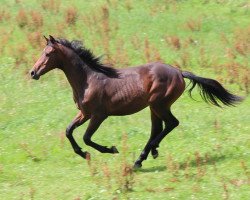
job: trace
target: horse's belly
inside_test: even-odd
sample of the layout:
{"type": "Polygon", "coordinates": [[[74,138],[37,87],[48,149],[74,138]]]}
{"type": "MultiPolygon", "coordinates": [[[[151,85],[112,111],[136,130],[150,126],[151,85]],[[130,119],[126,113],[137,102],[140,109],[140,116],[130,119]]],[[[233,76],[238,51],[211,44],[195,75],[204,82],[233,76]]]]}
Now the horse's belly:
{"type": "Polygon", "coordinates": [[[134,88],[134,91],[133,89],[131,90],[130,88],[129,92],[126,92],[126,90],[122,90],[117,92],[111,99],[108,110],[108,113],[111,115],[127,115],[135,113],[143,109],[148,106],[148,98],[147,96],[142,89],[143,88],[134,88]]]}
{"type": "Polygon", "coordinates": [[[132,101],[128,102],[117,102],[111,105],[111,106],[108,111],[108,114],[111,115],[128,115],[133,114],[140,111],[141,110],[148,106],[147,100],[146,100],[142,98],[136,98],[132,101]]]}

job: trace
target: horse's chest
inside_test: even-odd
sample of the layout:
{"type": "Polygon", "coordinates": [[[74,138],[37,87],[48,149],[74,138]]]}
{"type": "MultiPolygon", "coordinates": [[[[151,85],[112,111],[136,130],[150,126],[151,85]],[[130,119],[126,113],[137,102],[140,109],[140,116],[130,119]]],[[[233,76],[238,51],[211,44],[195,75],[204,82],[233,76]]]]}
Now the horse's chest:
{"type": "Polygon", "coordinates": [[[88,111],[88,106],[89,102],[88,98],[89,99],[87,95],[83,96],[79,96],[75,95],[74,98],[75,103],[77,108],[83,112],[83,113],[87,113],[88,111]]]}

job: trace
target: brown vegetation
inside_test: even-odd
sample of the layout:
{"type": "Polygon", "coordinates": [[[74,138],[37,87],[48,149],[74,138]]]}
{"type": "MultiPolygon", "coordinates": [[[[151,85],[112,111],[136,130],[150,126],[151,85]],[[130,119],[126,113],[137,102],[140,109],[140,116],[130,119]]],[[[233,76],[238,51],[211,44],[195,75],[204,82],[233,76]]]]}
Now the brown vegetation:
{"type": "Polygon", "coordinates": [[[74,25],[76,22],[78,15],[77,9],[74,7],[70,7],[66,9],[65,14],[65,22],[69,25],[74,25]]]}
{"type": "Polygon", "coordinates": [[[44,10],[47,10],[53,12],[58,13],[60,8],[61,2],[61,0],[45,0],[41,2],[41,5],[44,10]]]}
{"type": "Polygon", "coordinates": [[[186,28],[194,32],[195,31],[200,31],[202,26],[202,19],[200,18],[196,19],[190,19],[186,21],[185,26],[186,28]]]}

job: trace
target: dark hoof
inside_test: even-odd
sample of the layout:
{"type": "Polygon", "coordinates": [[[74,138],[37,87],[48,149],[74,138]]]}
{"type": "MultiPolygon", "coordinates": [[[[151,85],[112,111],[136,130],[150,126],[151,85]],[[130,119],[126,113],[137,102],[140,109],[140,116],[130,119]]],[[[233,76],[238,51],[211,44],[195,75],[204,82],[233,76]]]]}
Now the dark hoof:
{"type": "Polygon", "coordinates": [[[153,158],[156,159],[159,155],[157,150],[152,150],[151,153],[153,158]]]}
{"type": "Polygon", "coordinates": [[[152,156],[155,160],[157,158],[159,154],[158,153],[156,154],[152,154],[152,156]]]}
{"type": "Polygon", "coordinates": [[[87,152],[84,152],[85,158],[87,160],[91,160],[91,156],[89,152],[85,151],[87,152]]]}
{"type": "Polygon", "coordinates": [[[133,167],[134,170],[140,169],[142,166],[142,164],[140,163],[135,163],[133,167]]]}
{"type": "Polygon", "coordinates": [[[109,149],[111,149],[112,153],[117,154],[115,153],[119,153],[119,152],[115,146],[113,146],[109,149]]]}

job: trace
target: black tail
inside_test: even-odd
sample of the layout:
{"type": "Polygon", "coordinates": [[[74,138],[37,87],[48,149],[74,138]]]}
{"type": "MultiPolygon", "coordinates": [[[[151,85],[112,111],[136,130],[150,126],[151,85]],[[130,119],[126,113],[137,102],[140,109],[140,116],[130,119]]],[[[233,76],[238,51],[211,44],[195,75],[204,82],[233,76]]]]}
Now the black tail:
{"type": "Polygon", "coordinates": [[[221,106],[218,101],[218,100],[222,103],[227,106],[233,106],[237,103],[242,102],[243,98],[232,94],[228,91],[217,81],[212,79],[204,78],[195,75],[190,72],[182,72],[182,76],[191,80],[192,84],[192,86],[189,90],[190,97],[193,89],[196,85],[197,84],[200,90],[200,94],[203,99],[208,103],[210,103],[216,106],[221,107],[221,106]]]}

